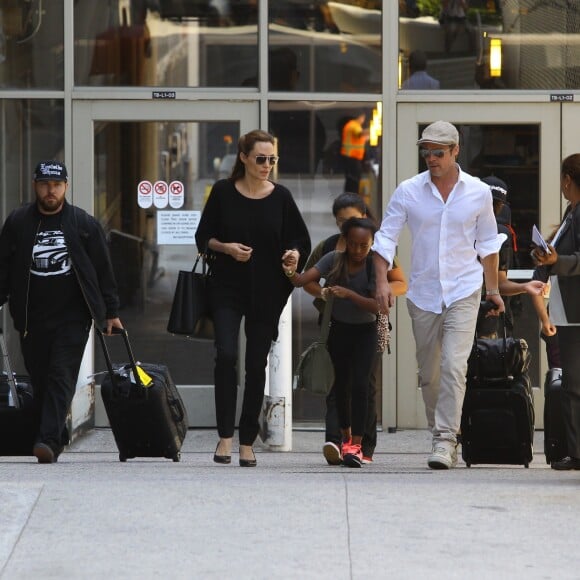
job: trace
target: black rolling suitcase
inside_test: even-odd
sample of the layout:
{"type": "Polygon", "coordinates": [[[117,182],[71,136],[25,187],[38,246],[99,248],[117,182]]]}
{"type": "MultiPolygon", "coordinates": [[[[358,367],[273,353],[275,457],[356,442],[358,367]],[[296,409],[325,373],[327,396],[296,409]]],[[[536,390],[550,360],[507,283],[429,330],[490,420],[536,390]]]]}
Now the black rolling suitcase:
{"type": "Polygon", "coordinates": [[[166,366],[161,364],[136,363],[126,331],[114,329],[114,333],[122,336],[130,361],[113,369],[103,332],[97,331],[103,348],[108,371],[101,385],[101,393],[105,408],[119,452],[119,460],[123,462],[129,458],[142,457],[163,457],[171,459],[176,462],[180,460],[180,450],[188,429],[188,418],[183,402],[166,366]],[[147,375],[152,380],[147,384],[147,375]],[[139,368],[146,374],[140,373],[139,368]]]}
{"type": "Polygon", "coordinates": [[[474,464],[510,464],[523,465],[527,468],[533,457],[534,413],[532,388],[527,371],[531,359],[526,342],[522,339],[507,338],[504,323],[503,337],[498,339],[476,339],[470,358],[462,415],[461,428],[462,457],[468,467],[474,464]]]}
{"type": "Polygon", "coordinates": [[[559,461],[568,455],[567,450],[567,442],[563,413],[563,395],[561,369],[556,367],[548,370],[545,380],[544,387],[544,451],[547,463],[550,464],[555,461],[559,461]]]}
{"type": "Polygon", "coordinates": [[[35,420],[33,388],[29,377],[25,375],[17,375],[13,373],[9,358],[3,333],[0,328],[0,348],[3,359],[3,366],[4,370],[0,375],[0,456],[31,456],[37,430],[37,421],[35,420]]]}

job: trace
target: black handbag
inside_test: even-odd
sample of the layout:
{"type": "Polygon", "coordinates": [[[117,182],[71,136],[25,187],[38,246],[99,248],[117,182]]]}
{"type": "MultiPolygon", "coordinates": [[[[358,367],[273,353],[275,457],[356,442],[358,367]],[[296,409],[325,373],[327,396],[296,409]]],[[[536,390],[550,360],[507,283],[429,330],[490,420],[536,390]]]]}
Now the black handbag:
{"type": "Polygon", "coordinates": [[[208,283],[211,271],[206,258],[204,254],[198,254],[192,270],[188,271],[181,270],[179,273],[168,323],[167,331],[173,334],[185,335],[191,338],[204,339],[214,339],[214,328],[209,303],[208,283]],[[202,263],[202,272],[196,272],[200,258],[202,263]]]}
{"type": "Polygon", "coordinates": [[[294,389],[304,390],[316,395],[320,395],[327,396],[334,382],[335,376],[333,363],[327,348],[327,341],[331,322],[330,317],[332,309],[333,299],[333,295],[329,295],[328,299],[325,306],[321,326],[321,333],[319,339],[310,345],[301,355],[294,374],[294,389]]]}
{"type": "Polygon", "coordinates": [[[531,360],[531,356],[526,340],[522,338],[507,337],[507,333],[505,325],[505,314],[501,313],[500,318],[503,328],[503,335],[499,338],[475,338],[473,346],[468,361],[467,377],[471,379],[498,379],[508,377],[518,377],[527,373],[531,360]]]}

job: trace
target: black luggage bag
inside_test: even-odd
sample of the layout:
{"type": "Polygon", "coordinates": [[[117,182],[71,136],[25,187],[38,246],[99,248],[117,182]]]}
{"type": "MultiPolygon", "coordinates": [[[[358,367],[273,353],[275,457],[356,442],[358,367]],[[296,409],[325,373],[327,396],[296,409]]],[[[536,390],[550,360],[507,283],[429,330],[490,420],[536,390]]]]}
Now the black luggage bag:
{"type": "Polygon", "coordinates": [[[123,462],[129,458],[142,457],[163,457],[171,459],[177,463],[180,459],[180,450],[188,429],[188,418],[183,402],[166,366],[161,364],[137,363],[133,355],[126,330],[113,329],[114,333],[122,336],[130,361],[114,369],[111,361],[103,332],[97,331],[102,345],[108,370],[108,374],[101,383],[101,395],[119,452],[119,460],[123,462]],[[137,365],[153,380],[148,384],[143,384],[137,365]]]}
{"type": "Polygon", "coordinates": [[[13,373],[3,333],[0,328],[0,349],[3,359],[3,366],[4,370],[0,375],[0,456],[31,456],[38,426],[35,416],[33,388],[29,377],[25,375],[17,375],[13,373]]]}
{"type": "Polygon", "coordinates": [[[544,451],[547,463],[550,464],[555,461],[559,461],[568,455],[567,450],[567,442],[565,426],[563,414],[563,395],[561,369],[556,367],[548,370],[545,378],[544,389],[544,451]]]}
{"type": "Polygon", "coordinates": [[[476,339],[470,358],[469,366],[471,370],[468,374],[466,384],[466,393],[463,405],[461,429],[462,457],[468,467],[475,464],[509,464],[524,465],[527,469],[533,458],[534,410],[531,383],[527,372],[530,357],[526,342],[522,339],[511,341],[508,347],[504,320],[503,329],[503,337],[498,339],[476,339]],[[491,365],[484,364],[477,358],[483,350],[489,358],[490,353],[495,353],[500,361],[491,365]],[[514,359],[513,349],[518,350],[515,357],[518,361],[513,375],[508,369],[514,359]],[[498,376],[498,368],[503,368],[502,376],[498,376]],[[485,348],[481,348],[485,341],[485,348]]]}

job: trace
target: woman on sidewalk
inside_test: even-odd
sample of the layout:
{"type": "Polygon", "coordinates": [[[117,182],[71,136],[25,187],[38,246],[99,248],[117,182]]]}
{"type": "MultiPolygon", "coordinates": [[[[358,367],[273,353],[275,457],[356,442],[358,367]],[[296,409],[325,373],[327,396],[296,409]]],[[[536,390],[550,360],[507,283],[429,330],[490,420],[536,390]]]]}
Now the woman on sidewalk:
{"type": "Polygon", "coordinates": [[[293,288],[279,264],[291,260],[295,267],[302,268],[310,249],[310,239],[306,226],[289,190],[283,186],[269,180],[269,174],[279,158],[275,155],[274,138],[264,131],[254,130],[240,137],[236,161],[230,178],[218,181],[213,187],[202,215],[196,234],[196,244],[200,252],[211,251],[213,258],[209,289],[215,332],[216,357],[214,374],[216,415],[219,440],[214,456],[215,463],[230,464],[236,412],[238,343],[241,318],[245,318],[246,353],[245,358],[245,387],[239,427],[240,466],[251,467],[257,465],[252,447],[259,430],[258,420],[262,405],[266,377],[265,368],[272,341],[277,337],[279,318],[293,288]]]}
{"type": "Polygon", "coordinates": [[[568,454],[564,459],[550,463],[553,470],[580,470],[580,358],[578,354],[580,347],[580,302],[578,298],[580,291],[580,154],[573,154],[564,159],[561,166],[561,190],[568,203],[564,218],[547,251],[537,247],[533,250],[532,255],[538,267],[545,270],[551,282],[550,299],[550,321],[556,326],[562,370],[563,406],[564,423],[566,428],[568,454]]]}
{"type": "Polygon", "coordinates": [[[334,296],[332,319],[328,341],[328,347],[335,370],[335,382],[333,387],[335,391],[342,439],[341,450],[344,466],[361,468],[363,459],[361,446],[367,420],[369,380],[377,349],[377,319],[378,307],[374,295],[374,272],[369,254],[376,227],[370,219],[352,217],[346,221],[342,227],[345,244],[345,252],[332,251],[323,256],[316,265],[301,274],[297,274],[291,259],[282,266],[293,286],[299,287],[312,282],[319,283],[321,278],[326,279],[328,286],[320,289],[318,295],[324,300],[330,293],[334,296]]]}

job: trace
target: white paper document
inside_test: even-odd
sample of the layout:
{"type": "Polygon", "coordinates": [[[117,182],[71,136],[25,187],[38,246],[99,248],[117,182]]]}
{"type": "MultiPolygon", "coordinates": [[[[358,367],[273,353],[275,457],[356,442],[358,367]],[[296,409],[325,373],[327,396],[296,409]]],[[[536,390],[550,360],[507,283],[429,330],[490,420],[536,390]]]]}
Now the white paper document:
{"type": "Polygon", "coordinates": [[[537,225],[533,225],[532,232],[532,242],[543,250],[547,254],[551,254],[551,253],[545,240],[536,226],[537,225]]]}

